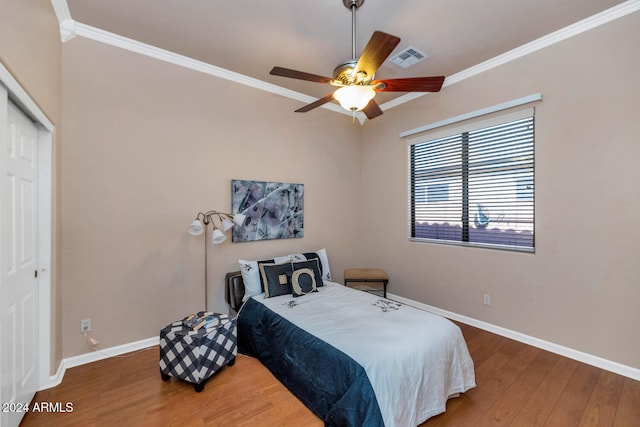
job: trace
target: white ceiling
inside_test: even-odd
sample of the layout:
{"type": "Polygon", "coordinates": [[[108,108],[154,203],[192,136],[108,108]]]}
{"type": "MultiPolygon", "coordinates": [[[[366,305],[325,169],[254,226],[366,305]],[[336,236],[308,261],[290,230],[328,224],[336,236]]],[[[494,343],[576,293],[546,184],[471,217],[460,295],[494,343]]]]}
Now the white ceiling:
{"type": "MultiPolygon", "coordinates": [[[[76,22],[98,28],[270,83],[318,98],[333,91],[331,86],[268,75],[274,65],[331,77],[338,64],[351,57],[351,13],[340,0],[236,0],[223,2],[216,0],[67,0],[71,18],[76,22]]],[[[357,13],[357,54],[359,54],[373,32],[379,30],[398,36],[402,40],[392,55],[410,46],[415,47],[429,55],[427,59],[405,70],[387,60],[375,76],[381,79],[438,75],[449,76],[624,2],[619,0],[366,0],[357,13]]],[[[379,104],[401,95],[385,93],[375,96],[379,104]]]]}

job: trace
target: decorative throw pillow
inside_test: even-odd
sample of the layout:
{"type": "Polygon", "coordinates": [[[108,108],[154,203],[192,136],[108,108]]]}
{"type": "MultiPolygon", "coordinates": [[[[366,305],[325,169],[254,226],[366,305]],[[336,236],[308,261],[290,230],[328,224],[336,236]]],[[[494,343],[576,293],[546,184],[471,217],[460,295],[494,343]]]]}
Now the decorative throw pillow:
{"type": "Polygon", "coordinates": [[[253,296],[266,292],[266,285],[263,281],[263,277],[260,271],[260,264],[265,263],[272,263],[279,264],[287,262],[292,262],[315,259],[319,260],[320,276],[322,280],[317,280],[316,286],[320,288],[323,284],[323,280],[331,281],[331,275],[326,249],[323,248],[315,252],[293,254],[272,258],[274,259],[257,260],[253,261],[249,260],[239,260],[239,264],[245,287],[245,294],[243,301],[253,296]]]}
{"type": "Polygon", "coordinates": [[[313,271],[316,284],[316,287],[322,287],[322,282],[321,265],[319,259],[315,258],[316,259],[311,259],[306,261],[296,262],[292,264],[293,270],[294,271],[301,269],[310,269],[313,271]]]}
{"type": "MultiPolygon", "coordinates": [[[[266,260],[261,260],[257,261],[258,267],[259,272],[263,271],[259,267],[263,264],[283,264],[278,262],[277,261],[276,263],[274,259],[264,259],[266,260]]],[[[259,277],[261,289],[262,289],[262,292],[266,292],[266,282],[264,281],[264,277],[261,272],[259,277]]]]}
{"type": "Polygon", "coordinates": [[[278,264],[259,263],[259,266],[262,278],[265,285],[265,298],[269,298],[281,295],[290,294],[292,293],[289,278],[293,270],[292,263],[278,264]]]}
{"type": "MultiPolygon", "coordinates": [[[[318,259],[320,262],[320,268],[322,280],[331,281],[331,275],[328,258],[327,254],[326,249],[323,248],[315,252],[304,253],[303,255],[308,259],[318,259]]],[[[322,286],[322,282],[320,280],[317,286],[322,286]]]]}
{"type": "Polygon", "coordinates": [[[312,268],[298,268],[291,273],[291,288],[293,297],[303,296],[313,292],[317,292],[317,278],[316,274],[312,268]]]}

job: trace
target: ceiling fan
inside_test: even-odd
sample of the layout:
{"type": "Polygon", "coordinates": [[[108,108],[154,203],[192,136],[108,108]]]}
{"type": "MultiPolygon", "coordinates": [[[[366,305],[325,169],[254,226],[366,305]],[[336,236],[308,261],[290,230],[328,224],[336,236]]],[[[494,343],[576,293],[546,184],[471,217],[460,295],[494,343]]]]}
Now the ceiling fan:
{"type": "Polygon", "coordinates": [[[400,38],[380,31],[375,31],[368,42],[359,58],[356,58],[356,10],[363,5],[364,0],[342,0],[344,6],[352,11],[352,58],[338,65],[334,70],[332,78],[276,66],[269,73],[273,75],[320,83],[329,84],[339,88],[332,93],[294,111],[307,112],[336,98],[342,107],[350,111],[362,111],[370,120],[384,113],[374,99],[376,92],[440,92],[445,76],[405,78],[381,80],[374,80],[375,73],[382,64],[400,42],[400,38]]]}

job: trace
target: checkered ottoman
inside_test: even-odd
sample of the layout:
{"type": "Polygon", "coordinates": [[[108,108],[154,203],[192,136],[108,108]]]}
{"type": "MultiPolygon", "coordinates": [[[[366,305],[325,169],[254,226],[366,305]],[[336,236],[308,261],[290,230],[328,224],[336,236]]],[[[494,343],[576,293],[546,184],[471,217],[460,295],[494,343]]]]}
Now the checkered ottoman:
{"type": "Polygon", "coordinates": [[[196,331],[184,325],[182,320],[174,322],[160,331],[160,359],[159,363],[162,380],[168,381],[170,377],[179,378],[194,384],[195,391],[199,392],[203,390],[205,381],[215,373],[227,365],[232,366],[235,362],[235,357],[237,353],[236,338],[236,319],[224,314],[198,312],[198,316],[212,315],[213,319],[207,325],[196,331]]]}

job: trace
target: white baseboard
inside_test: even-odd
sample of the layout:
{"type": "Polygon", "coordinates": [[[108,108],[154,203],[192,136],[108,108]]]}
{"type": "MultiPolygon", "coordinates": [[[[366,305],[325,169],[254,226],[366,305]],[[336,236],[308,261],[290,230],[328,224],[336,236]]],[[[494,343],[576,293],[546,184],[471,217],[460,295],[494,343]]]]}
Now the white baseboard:
{"type": "Polygon", "coordinates": [[[57,373],[50,377],[48,384],[40,384],[39,391],[55,387],[61,383],[67,369],[105,359],[112,357],[116,357],[131,352],[143,350],[147,348],[159,345],[159,336],[154,337],[134,342],[91,352],[63,359],[58,367],[57,373]]]}
{"type": "Polygon", "coordinates": [[[561,355],[565,357],[585,363],[636,380],[640,380],[640,369],[628,366],[557,344],[485,322],[425,304],[393,294],[389,293],[388,298],[416,308],[436,314],[466,324],[539,348],[561,355]]]}
{"type": "MultiPolygon", "coordinates": [[[[485,322],[389,293],[388,297],[401,303],[457,321],[545,350],[615,373],[640,381],[640,369],[628,366],[544,340],[485,322]]],[[[63,359],[54,375],[50,377],[48,383],[40,386],[39,391],[55,387],[61,383],[67,369],[135,351],[159,345],[159,337],[153,337],[147,339],[63,359]]]]}

